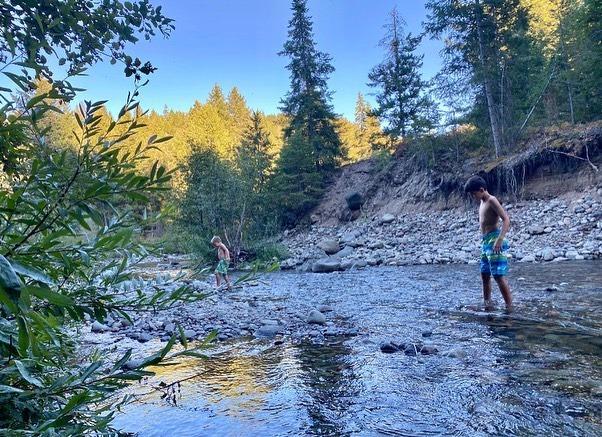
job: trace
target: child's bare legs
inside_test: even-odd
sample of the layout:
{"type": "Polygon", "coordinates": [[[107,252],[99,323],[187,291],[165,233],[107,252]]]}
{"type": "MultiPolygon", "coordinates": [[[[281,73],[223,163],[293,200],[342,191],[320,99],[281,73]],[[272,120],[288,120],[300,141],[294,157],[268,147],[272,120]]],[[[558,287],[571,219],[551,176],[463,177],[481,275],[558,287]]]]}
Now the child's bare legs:
{"type": "Polygon", "coordinates": [[[216,284],[217,288],[219,288],[221,283],[221,275],[219,273],[215,273],[216,280],[216,284]]]}
{"type": "Polygon", "coordinates": [[[509,285],[505,277],[506,276],[493,276],[499,288],[506,305],[506,308],[509,312],[512,308],[512,297],[509,285]]]}
{"type": "Polygon", "coordinates": [[[483,286],[483,296],[486,310],[492,309],[493,305],[491,298],[492,289],[491,288],[491,275],[487,273],[481,273],[482,282],[483,286]]]}
{"type": "Polygon", "coordinates": [[[230,291],[232,288],[232,286],[230,280],[229,275],[226,274],[224,277],[228,288],[230,291]]]}

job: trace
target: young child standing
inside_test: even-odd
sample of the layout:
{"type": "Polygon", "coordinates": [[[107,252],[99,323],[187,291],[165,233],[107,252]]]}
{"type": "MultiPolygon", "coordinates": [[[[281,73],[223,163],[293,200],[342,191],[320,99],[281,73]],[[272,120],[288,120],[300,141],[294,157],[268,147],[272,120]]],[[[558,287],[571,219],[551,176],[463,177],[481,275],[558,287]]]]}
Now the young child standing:
{"type": "Polygon", "coordinates": [[[478,176],[472,176],[466,183],[464,188],[465,192],[470,194],[474,199],[480,201],[479,214],[479,219],[482,238],[480,265],[481,276],[483,285],[483,295],[486,308],[492,308],[491,295],[491,275],[497,283],[506,305],[506,309],[510,312],[512,305],[512,295],[506,277],[508,270],[508,259],[505,253],[508,248],[508,243],[505,238],[510,226],[510,221],[509,217],[495,196],[488,193],[486,181],[478,176]],[[503,222],[500,230],[499,226],[499,220],[503,222]]]}
{"type": "Polygon", "coordinates": [[[215,270],[216,282],[218,288],[220,287],[221,281],[222,275],[230,291],[232,289],[230,281],[228,274],[228,270],[230,259],[230,254],[228,249],[222,242],[220,236],[215,236],[211,239],[211,243],[217,250],[218,262],[217,266],[215,270]]]}

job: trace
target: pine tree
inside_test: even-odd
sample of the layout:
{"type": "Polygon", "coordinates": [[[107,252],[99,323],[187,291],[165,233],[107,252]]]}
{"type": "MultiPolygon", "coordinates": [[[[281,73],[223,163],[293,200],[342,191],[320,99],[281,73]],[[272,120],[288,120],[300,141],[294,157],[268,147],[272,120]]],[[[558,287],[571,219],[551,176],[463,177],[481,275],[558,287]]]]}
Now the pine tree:
{"type": "Polygon", "coordinates": [[[424,87],[420,74],[423,56],[419,56],[415,52],[420,41],[420,37],[414,37],[409,33],[404,36],[403,31],[404,22],[394,8],[390,15],[390,22],[386,25],[387,33],[381,44],[386,50],[385,59],[371,70],[368,77],[370,81],[368,85],[378,90],[376,95],[377,105],[374,111],[381,121],[386,122],[385,132],[395,139],[399,137],[406,137],[419,112],[422,101],[421,92],[424,87]]]}
{"type": "MultiPolygon", "coordinates": [[[[292,0],[293,16],[289,23],[288,39],[285,43],[283,50],[278,54],[291,58],[287,68],[290,72],[290,90],[282,101],[281,111],[290,118],[290,123],[285,132],[285,142],[295,135],[297,146],[303,148],[312,156],[315,170],[323,175],[333,170],[341,156],[340,142],[334,127],[335,116],[331,104],[331,94],[328,90],[327,83],[328,76],[334,71],[330,56],[317,50],[313,38],[312,21],[308,14],[306,0],[292,0]]],[[[289,143],[284,147],[292,147],[289,143]]]]}
{"type": "Polygon", "coordinates": [[[206,105],[211,106],[215,108],[218,114],[223,120],[227,120],[229,116],[229,111],[228,104],[224,96],[224,94],[219,84],[215,84],[210,92],[207,100],[206,105]]]}
{"type": "Polygon", "coordinates": [[[292,206],[295,213],[302,214],[307,212],[307,205],[316,203],[319,196],[330,174],[337,166],[342,156],[341,142],[335,128],[335,116],[331,104],[331,95],[327,86],[328,75],[334,71],[330,56],[316,49],[312,29],[313,25],[307,9],[306,0],[292,0],[292,10],[293,14],[288,27],[288,38],[279,54],[288,57],[290,61],[286,68],[290,71],[290,90],[281,102],[281,109],[291,122],[284,132],[284,143],[279,162],[279,174],[277,188],[284,198],[291,195],[294,190],[309,198],[300,201],[300,205],[292,206]]]}
{"type": "Polygon", "coordinates": [[[251,118],[251,124],[245,132],[238,150],[237,161],[241,174],[242,180],[249,186],[249,190],[255,193],[261,193],[270,175],[271,159],[270,151],[272,147],[269,137],[262,125],[263,121],[261,112],[253,111],[251,118]]]}
{"type": "Polygon", "coordinates": [[[386,149],[390,142],[382,130],[378,119],[374,114],[372,109],[361,93],[358,94],[355,111],[355,118],[356,134],[354,151],[348,153],[354,155],[355,160],[364,159],[370,157],[372,152],[386,149]]]}
{"type": "Polygon", "coordinates": [[[252,116],[251,111],[248,107],[245,99],[240,92],[237,87],[233,87],[228,95],[227,102],[228,112],[230,120],[230,123],[232,127],[236,141],[240,141],[245,131],[248,127],[252,116]]]}

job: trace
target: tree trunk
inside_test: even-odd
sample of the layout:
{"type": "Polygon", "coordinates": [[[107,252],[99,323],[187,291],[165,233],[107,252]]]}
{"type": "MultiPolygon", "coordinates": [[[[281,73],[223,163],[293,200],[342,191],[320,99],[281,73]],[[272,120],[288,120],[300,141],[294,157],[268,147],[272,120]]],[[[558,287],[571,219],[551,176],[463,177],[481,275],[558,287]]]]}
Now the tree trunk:
{"type": "Polygon", "coordinates": [[[476,1],[477,34],[479,49],[479,60],[481,65],[483,76],[483,82],[487,103],[494,144],[496,159],[503,148],[503,138],[500,125],[498,110],[495,102],[491,83],[491,79],[488,75],[488,71],[485,55],[484,40],[482,29],[482,12],[480,2],[476,1]]]}

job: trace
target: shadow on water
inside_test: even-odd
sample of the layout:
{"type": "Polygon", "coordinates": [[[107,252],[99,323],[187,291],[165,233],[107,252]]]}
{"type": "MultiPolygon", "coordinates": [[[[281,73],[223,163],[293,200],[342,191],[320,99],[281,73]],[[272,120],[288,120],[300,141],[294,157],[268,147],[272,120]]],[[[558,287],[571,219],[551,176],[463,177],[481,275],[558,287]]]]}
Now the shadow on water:
{"type": "Polygon", "coordinates": [[[333,316],[360,332],[357,337],[328,337],[324,344],[285,342],[277,347],[268,340],[242,340],[218,345],[207,360],[185,359],[176,365],[157,368],[157,376],[129,389],[138,398],[117,419],[114,425],[143,436],[232,436],[459,435],[602,435],[602,288],[602,264],[585,262],[556,264],[553,269],[535,265],[515,265],[511,279],[517,309],[511,314],[470,310],[480,304],[480,281],[471,266],[431,266],[404,268],[383,268],[329,275],[271,274],[264,288],[255,287],[251,294],[259,306],[274,298],[291,309],[299,309],[299,302],[330,305],[334,310],[333,316]],[[380,353],[379,343],[386,340],[423,341],[438,347],[440,354],[432,356],[411,356],[380,353]],[[163,387],[179,380],[184,381],[166,397],[163,387]]]}

